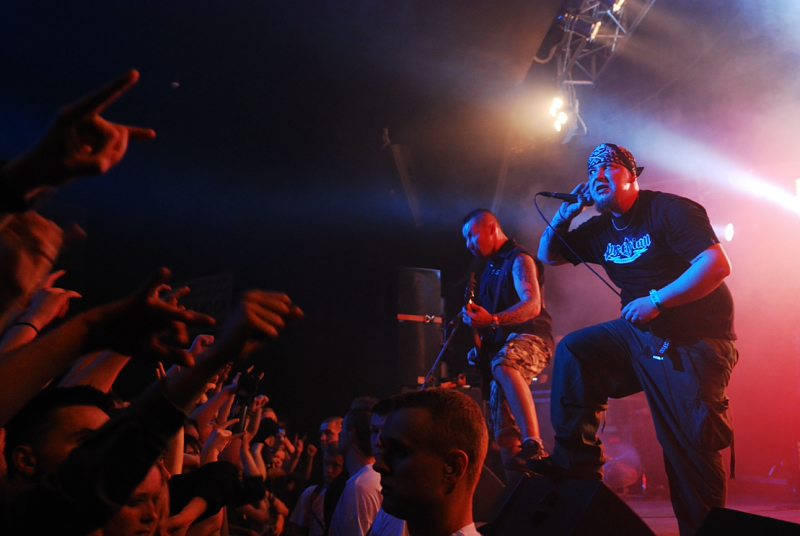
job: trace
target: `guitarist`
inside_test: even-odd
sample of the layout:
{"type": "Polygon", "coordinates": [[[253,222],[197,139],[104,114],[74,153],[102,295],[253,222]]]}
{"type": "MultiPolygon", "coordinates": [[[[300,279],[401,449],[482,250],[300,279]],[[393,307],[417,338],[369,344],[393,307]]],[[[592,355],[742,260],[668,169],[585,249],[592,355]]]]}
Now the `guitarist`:
{"type": "Polygon", "coordinates": [[[469,300],[462,312],[465,323],[471,326],[476,336],[476,349],[470,353],[473,358],[479,356],[477,365],[487,373],[486,379],[491,381],[489,399],[490,412],[489,425],[500,448],[506,469],[524,470],[526,460],[545,456],[530,388],[530,384],[549,362],[553,351],[552,318],[545,309],[542,291],[544,282],[543,265],[532,254],[505,235],[496,217],[488,209],[478,209],[469,213],[463,220],[462,232],[467,247],[473,255],[487,263],[479,277],[475,302],[469,300]]]}

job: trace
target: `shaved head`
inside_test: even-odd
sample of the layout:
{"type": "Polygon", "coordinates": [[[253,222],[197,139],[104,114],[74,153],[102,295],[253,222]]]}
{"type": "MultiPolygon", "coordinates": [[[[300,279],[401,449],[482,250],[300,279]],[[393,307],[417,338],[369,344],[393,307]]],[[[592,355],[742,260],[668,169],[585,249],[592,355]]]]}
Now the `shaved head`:
{"type": "Polygon", "coordinates": [[[465,240],[467,249],[476,257],[483,258],[494,255],[508,239],[505,235],[500,224],[494,214],[487,209],[480,208],[472,211],[464,217],[462,225],[462,235],[465,240]]]}
{"type": "Polygon", "coordinates": [[[462,227],[468,223],[473,222],[479,225],[489,224],[493,223],[500,226],[499,222],[494,214],[489,210],[484,208],[480,208],[472,211],[465,216],[462,221],[462,227]]]}

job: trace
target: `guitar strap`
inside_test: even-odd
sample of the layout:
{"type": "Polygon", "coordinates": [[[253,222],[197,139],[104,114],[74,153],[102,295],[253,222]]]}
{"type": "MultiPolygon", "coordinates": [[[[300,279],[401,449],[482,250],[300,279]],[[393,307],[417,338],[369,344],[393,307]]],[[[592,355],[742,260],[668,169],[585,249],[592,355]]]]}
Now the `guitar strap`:
{"type": "Polygon", "coordinates": [[[513,265],[513,262],[516,257],[516,254],[504,260],[502,265],[495,289],[494,298],[492,305],[492,313],[493,315],[497,313],[496,309],[500,296],[500,291],[504,280],[509,270],[509,267],[513,265]]]}

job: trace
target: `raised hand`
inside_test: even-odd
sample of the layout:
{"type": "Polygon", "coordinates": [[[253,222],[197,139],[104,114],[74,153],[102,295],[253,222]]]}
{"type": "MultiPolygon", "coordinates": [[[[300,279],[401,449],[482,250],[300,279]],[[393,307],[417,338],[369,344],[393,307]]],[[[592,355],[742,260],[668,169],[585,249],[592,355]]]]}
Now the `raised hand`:
{"type": "Polygon", "coordinates": [[[593,205],[594,201],[592,200],[589,183],[585,183],[581,182],[572,190],[571,194],[575,194],[579,197],[576,202],[572,203],[565,201],[561,204],[557,213],[562,221],[570,221],[581,213],[585,207],[593,205]]]}
{"type": "Polygon", "coordinates": [[[151,357],[160,360],[171,359],[182,365],[193,365],[194,359],[181,345],[188,345],[188,339],[185,335],[185,324],[208,326],[215,324],[214,319],[199,312],[188,310],[176,303],[174,294],[166,302],[159,294],[167,288],[165,284],[171,273],[165,268],[161,268],[155,276],[130,297],[95,309],[87,313],[87,320],[94,328],[91,332],[91,345],[101,348],[111,348],[125,355],[151,357]],[[168,335],[179,338],[174,344],[166,343],[164,338],[168,335]]]}
{"type": "Polygon", "coordinates": [[[254,412],[262,409],[266,406],[270,399],[265,395],[257,395],[254,399],[249,409],[254,412]]]}
{"type": "Polygon", "coordinates": [[[216,461],[219,455],[234,439],[242,437],[245,433],[235,434],[227,428],[234,423],[238,422],[238,418],[234,418],[223,423],[213,428],[203,445],[201,452],[201,463],[205,463],[209,461],[216,461]]]}
{"type": "Polygon", "coordinates": [[[317,447],[312,443],[309,443],[305,448],[308,457],[313,458],[316,454],[318,451],[317,447]]]}
{"type": "Polygon", "coordinates": [[[232,363],[229,362],[220,369],[217,374],[217,377],[214,388],[210,390],[207,394],[209,398],[210,398],[218,394],[222,390],[232,368],[232,363]]]}
{"type": "Polygon", "coordinates": [[[45,277],[33,295],[28,305],[22,313],[18,321],[33,324],[37,330],[41,330],[55,319],[64,317],[68,311],[70,299],[82,297],[79,293],[54,286],[55,281],[64,274],[65,270],[59,270],[45,277]]]}
{"type": "Polygon", "coordinates": [[[140,78],[137,70],[131,70],[117,79],[78,101],[62,108],[54,121],[34,148],[9,164],[4,172],[18,188],[24,181],[23,192],[42,186],[59,186],[78,176],[101,174],[107,171],[122,159],[126,151],[129,140],[148,140],[155,137],[155,131],[149,129],[113,123],[100,116],[101,112],[130,88],[140,78]]]}
{"type": "Polygon", "coordinates": [[[257,290],[252,290],[245,293],[223,328],[214,345],[230,356],[238,356],[242,357],[259,346],[268,338],[274,338],[278,336],[279,330],[285,327],[286,320],[302,318],[303,314],[301,310],[293,304],[287,295],[282,293],[257,290]]]}
{"type": "Polygon", "coordinates": [[[304,449],[304,443],[308,437],[304,436],[300,439],[296,434],[295,438],[294,443],[294,451],[295,455],[299,456],[303,451],[304,449]]]}
{"type": "Polygon", "coordinates": [[[252,417],[248,420],[243,441],[245,445],[249,446],[256,435],[260,426],[262,410],[267,404],[269,399],[264,395],[257,395],[254,399],[248,410],[252,413],[252,417]]]}
{"type": "Polygon", "coordinates": [[[188,352],[192,357],[196,357],[214,342],[214,336],[207,334],[199,334],[194,340],[188,352]]]}

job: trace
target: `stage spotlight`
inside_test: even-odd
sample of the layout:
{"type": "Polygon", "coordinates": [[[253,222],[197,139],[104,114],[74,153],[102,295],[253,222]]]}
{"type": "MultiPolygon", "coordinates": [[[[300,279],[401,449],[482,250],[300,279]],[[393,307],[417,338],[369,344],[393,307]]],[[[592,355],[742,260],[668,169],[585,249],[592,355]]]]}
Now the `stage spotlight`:
{"type": "Polygon", "coordinates": [[[557,117],[559,114],[558,110],[560,110],[563,106],[563,100],[558,97],[554,98],[550,107],[549,108],[549,112],[552,117],[557,117]]]}
{"type": "Polygon", "coordinates": [[[725,228],[724,234],[725,240],[729,242],[733,239],[734,231],[733,224],[729,223],[725,228]]]}
{"type": "Polygon", "coordinates": [[[626,0],[599,0],[599,3],[606,7],[608,9],[615,13],[619,12],[626,0]]]}
{"type": "Polygon", "coordinates": [[[556,134],[556,139],[561,143],[568,143],[577,134],[578,128],[578,119],[574,110],[566,107],[563,112],[558,113],[553,124],[556,134]]]}
{"type": "Polygon", "coordinates": [[[553,100],[551,105],[549,109],[550,115],[555,118],[559,110],[562,108],[563,104],[563,100],[559,97],[555,97],[553,100]]]}
{"type": "Polygon", "coordinates": [[[589,41],[592,42],[594,41],[598,34],[599,30],[601,26],[601,21],[596,21],[590,28],[589,41]]]}
{"type": "Polygon", "coordinates": [[[561,132],[563,126],[569,121],[569,116],[565,112],[561,112],[557,114],[556,119],[554,123],[554,127],[557,132],[561,132]]]}
{"type": "Polygon", "coordinates": [[[569,13],[564,13],[557,18],[559,22],[565,31],[572,32],[586,38],[589,42],[593,42],[597,35],[601,25],[601,21],[594,22],[585,20],[577,15],[569,13]]]}

